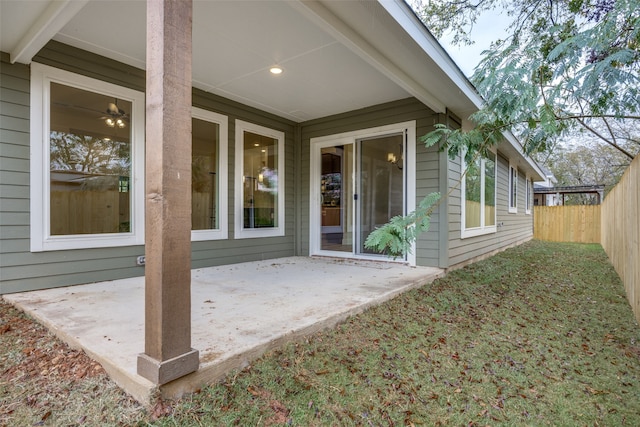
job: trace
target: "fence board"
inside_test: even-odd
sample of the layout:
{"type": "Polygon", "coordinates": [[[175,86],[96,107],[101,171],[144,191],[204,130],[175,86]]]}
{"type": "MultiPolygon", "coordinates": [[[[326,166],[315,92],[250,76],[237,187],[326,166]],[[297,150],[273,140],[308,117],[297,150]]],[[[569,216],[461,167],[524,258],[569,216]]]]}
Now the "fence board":
{"type": "Polygon", "coordinates": [[[601,237],[601,209],[600,205],[579,205],[575,206],[534,206],[534,238],[547,241],[587,243],[600,243],[601,237]]]}
{"type": "Polygon", "coordinates": [[[124,231],[128,228],[130,211],[129,206],[129,193],[120,193],[116,191],[51,191],[50,195],[51,235],[58,235],[114,233],[124,231]]]}
{"type": "Polygon", "coordinates": [[[640,323],[640,222],[639,218],[640,212],[640,156],[636,156],[618,184],[611,191],[606,197],[602,206],[602,245],[610,260],[624,284],[628,299],[636,318],[640,323]]]}

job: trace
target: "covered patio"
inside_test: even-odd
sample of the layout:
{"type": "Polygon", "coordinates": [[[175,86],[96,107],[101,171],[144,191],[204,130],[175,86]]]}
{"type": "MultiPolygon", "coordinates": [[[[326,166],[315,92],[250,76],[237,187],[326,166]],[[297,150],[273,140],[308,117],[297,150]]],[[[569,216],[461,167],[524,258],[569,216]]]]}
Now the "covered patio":
{"type": "MultiPolygon", "coordinates": [[[[176,395],[207,383],[289,337],[330,325],[359,310],[440,274],[440,269],[411,268],[395,264],[283,258],[295,255],[329,255],[309,247],[323,226],[319,216],[322,184],[311,153],[311,138],[372,129],[357,138],[400,136],[399,151],[405,150],[406,167],[388,161],[387,150],[378,150],[383,168],[403,170],[402,187],[394,190],[403,211],[410,212],[423,189],[446,190],[447,180],[438,180],[444,155],[422,152],[423,177],[415,173],[416,128],[422,131],[452,116],[465,118],[480,105],[477,93],[405,1],[334,1],[201,2],[164,0],[119,2],[117,9],[109,2],[43,2],[37,7],[20,2],[3,3],[3,51],[22,103],[15,110],[21,124],[14,129],[21,158],[17,191],[20,217],[9,249],[12,287],[1,289],[1,293],[144,275],[140,277],[6,297],[46,323],[65,340],[87,349],[128,392],[144,402],[158,386],[167,395],[176,395]],[[58,170],[70,175],[79,167],[74,156],[56,165],[57,132],[81,137],[73,146],[81,150],[82,140],[116,141],[104,133],[106,128],[120,129],[117,142],[124,153],[106,166],[112,185],[106,187],[114,203],[76,203],[80,208],[56,210],[58,170]],[[212,126],[203,155],[210,161],[200,175],[207,177],[205,209],[194,210],[194,118],[212,126]],[[68,211],[94,219],[109,211],[109,228],[90,223],[82,229],[55,229],[59,223],[74,222],[68,211]],[[254,193],[267,176],[275,177],[263,205],[258,207],[254,193]],[[279,259],[271,262],[191,271],[191,267],[267,259],[279,259]],[[207,212],[205,231],[193,228],[193,211],[207,212]],[[64,110],[59,128],[51,122],[53,107],[64,110]],[[268,220],[255,222],[256,208],[268,220]],[[97,108],[84,105],[98,95],[97,108]],[[84,101],[69,102],[69,93],[84,101]],[[265,138],[264,147],[252,137],[265,138]],[[394,105],[409,105],[399,112],[394,105]]],[[[444,230],[424,244],[421,263],[407,257],[408,264],[447,266],[444,230]]],[[[387,222],[381,217],[365,226],[354,212],[374,212],[366,206],[359,211],[345,208],[344,227],[358,233],[387,222]]],[[[376,259],[353,248],[355,259],[376,259]]],[[[81,193],[96,191],[102,187],[85,185],[81,193]]],[[[449,214],[441,207],[438,221],[445,221],[449,214]]],[[[334,140],[339,146],[357,143],[334,140]]]]}
{"type": "MultiPolygon", "coordinates": [[[[192,270],[191,309],[192,329],[191,344],[199,350],[199,367],[197,371],[161,386],[160,391],[164,397],[175,397],[220,379],[231,370],[244,367],[265,352],[300,337],[334,325],[372,305],[378,304],[412,288],[427,284],[443,274],[443,270],[426,267],[410,267],[402,263],[350,260],[327,258],[290,257],[278,259],[192,270]]],[[[139,401],[148,403],[159,387],[136,372],[137,357],[144,349],[144,277],[137,277],[106,282],[6,295],[3,298],[33,316],[69,345],[83,350],[102,365],[116,383],[139,401]]]]}

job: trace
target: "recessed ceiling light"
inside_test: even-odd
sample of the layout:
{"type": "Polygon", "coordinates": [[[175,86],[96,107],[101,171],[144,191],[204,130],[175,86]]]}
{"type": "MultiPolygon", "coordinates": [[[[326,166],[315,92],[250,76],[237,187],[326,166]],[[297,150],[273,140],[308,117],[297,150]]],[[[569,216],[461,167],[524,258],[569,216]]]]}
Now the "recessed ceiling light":
{"type": "Polygon", "coordinates": [[[276,75],[282,74],[283,70],[281,67],[277,66],[272,66],[269,71],[273,74],[276,75]]]}

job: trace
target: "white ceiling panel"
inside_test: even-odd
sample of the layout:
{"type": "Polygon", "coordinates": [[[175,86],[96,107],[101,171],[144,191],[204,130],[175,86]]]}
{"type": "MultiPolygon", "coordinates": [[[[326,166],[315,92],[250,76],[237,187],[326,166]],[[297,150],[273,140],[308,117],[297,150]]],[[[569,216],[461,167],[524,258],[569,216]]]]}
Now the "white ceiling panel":
{"type": "MultiPolygon", "coordinates": [[[[333,1],[251,1],[195,0],[193,12],[193,80],[196,87],[299,122],[413,96],[442,111],[447,96],[455,86],[385,9],[381,4],[373,0],[333,1]],[[285,70],[280,76],[272,76],[267,70],[276,63],[285,70]]],[[[141,0],[123,1],[91,0],[54,36],[55,40],[144,69],[146,58],[146,2],[141,0]]],[[[0,37],[2,50],[9,52],[53,1],[40,0],[26,1],[0,0],[2,25],[0,37]]],[[[462,106],[469,104],[466,99],[456,100],[462,106]]]]}
{"type": "Polygon", "coordinates": [[[98,1],[92,0],[54,37],[55,40],[117,60],[136,67],[143,68],[145,63],[146,53],[146,3],[142,1],[98,1]]]}
{"type": "Polygon", "coordinates": [[[333,41],[325,32],[314,26],[309,26],[305,19],[294,9],[288,6],[286,1],[194,1],[194,40],[203,37],[222,37],[233,42],[235,48],[252,53],[272,63],[292,58],[333,41]]]}
{"type": "Polygon", "coordinates": [[[49,5],[49,1],[31,1],[29,7],[25,7],[25,0],[0,0],[0,49],[4,52],[10,53],[31,26],[46,9],[49,5]]]}

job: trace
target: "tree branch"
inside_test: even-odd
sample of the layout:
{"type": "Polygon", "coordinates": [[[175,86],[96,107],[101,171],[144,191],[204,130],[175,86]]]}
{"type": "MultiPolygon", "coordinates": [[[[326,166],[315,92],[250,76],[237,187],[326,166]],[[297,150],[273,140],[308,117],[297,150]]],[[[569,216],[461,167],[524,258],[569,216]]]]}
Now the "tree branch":
{"type": "Polygon", "coordinates": [[[581,119],[576,119],[578,123],[579,123],[588,130],[611,146],[615,148],[628,157],[632,160],[633,160],[635,156],[630,153],[623,148],[612,142],[602,135],[596,130],[589,126],[581,119]]]}

